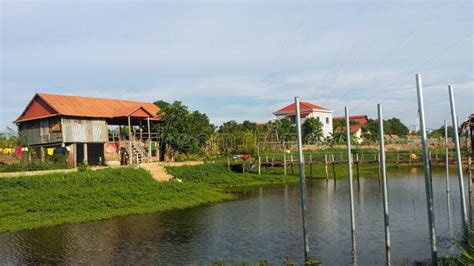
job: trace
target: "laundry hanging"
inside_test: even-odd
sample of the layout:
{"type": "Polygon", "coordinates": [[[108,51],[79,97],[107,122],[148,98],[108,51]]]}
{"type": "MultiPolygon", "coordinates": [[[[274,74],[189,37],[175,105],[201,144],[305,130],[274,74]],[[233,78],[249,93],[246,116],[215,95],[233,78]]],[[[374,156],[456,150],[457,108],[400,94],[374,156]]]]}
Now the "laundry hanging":
{"type": "Polygon", "coordinates": [[[20,156],[22,155],[22,148],[20,147],[16,147],[15,149],[15,153],[20,156]]]}
{"type": "Polygon", "coordinates": [[[54,153],[55,148],[48,148],[47,150],[47,154],[51,156],[55,154],[54,153]]]}

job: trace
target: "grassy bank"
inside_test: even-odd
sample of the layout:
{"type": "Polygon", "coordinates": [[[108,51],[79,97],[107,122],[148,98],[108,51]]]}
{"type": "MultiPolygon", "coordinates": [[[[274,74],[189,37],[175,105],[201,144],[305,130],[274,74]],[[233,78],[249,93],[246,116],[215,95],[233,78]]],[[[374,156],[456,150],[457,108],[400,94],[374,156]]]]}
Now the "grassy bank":
{"type": "Polygon", "coordinates": [[[208,186],[219,190],[240,187],[256,186],[270,184],[280,184],[299,181],[295,176],[285,176],[281,174],[272,172],[267,173],[263,173],[260,175],[255,174],[255,172],[236,173],[227,169],[224,164],[218,163],[207,164],[191,166],[172,167],[168,167],[167,170],[171,175],[183,180],[183,182],[190,182],[208,185],[208,186]]]}
{"type": "Polygon", "coordinates": [[[155,181],[148,172],[142,169],[120,168],[81,172],[53,174],[35,176],[0,179],[0,231],[13,231],[38,227],[106,219],[116,216],[147,213],[184,208],[232,199],[236,196],[226,192],[230,187],[237,187],[294,182],[298,180],[295,176],[269,175],[263,175],[259,176],[252,173],[239,174],[230,171],[219,163],[193,166],[173,167],[169,169],[170,173],[182,179],[183,183],[173,182],[160,183],[155,181]]]}
{"type": "Polygon", "coordinates": [[[213,190],[206,185],[193,182],[187,182],[179,183],[175,182],[159,183],[152,178],[149,173],[141,169],[120,168],[102,170],[38,176],[0,179],[0,231],[11,231],[72,222],[80,222],[105,219],[116,216],[154,212],[189,207],[209,203],[232,199],[232,195],[213,190]]]}

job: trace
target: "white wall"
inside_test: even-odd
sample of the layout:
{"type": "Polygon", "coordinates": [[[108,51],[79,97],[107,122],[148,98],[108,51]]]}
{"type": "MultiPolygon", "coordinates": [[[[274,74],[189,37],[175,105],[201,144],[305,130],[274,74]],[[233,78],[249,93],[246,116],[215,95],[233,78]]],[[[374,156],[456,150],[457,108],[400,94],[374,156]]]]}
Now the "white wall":
{"type": "MultiPolygon", "coordinates": [[[[333,120],[332,111],[312,111],[314,112],[310,114],[306,117],[308,118],[313,117],[319,120],[323,125],[323,133],[324,137],[330,137],[333,131],[333,120]]],[[[304,122],[304,121],[305,120],[301,121],[304,122]]]]}
{"type": "MultiPolygon", "coordinates": [[[[309,118],[313,117],[317,119],[319,118],[319,120],[323,125],[323,129],[322,127],[324,137],[330,137],[333,131],[333,120],[332,111],[313,111],[313,112],[309,114],[306,118],[302,118],[300,123],[304,123],[307,118],[309,118]]],[[[277,115],[275,117],[277,120],[289,118],[285,115],[277,115]]]]}

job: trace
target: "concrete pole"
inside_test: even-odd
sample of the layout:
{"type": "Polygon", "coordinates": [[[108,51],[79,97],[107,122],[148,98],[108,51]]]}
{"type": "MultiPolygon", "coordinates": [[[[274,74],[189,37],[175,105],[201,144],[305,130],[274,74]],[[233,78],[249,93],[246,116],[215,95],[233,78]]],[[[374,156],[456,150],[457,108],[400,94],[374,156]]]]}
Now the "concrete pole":
{"type": "Polygon", "coordinates": [[[309,260],[308,259],[309,248],[307,230],[306,214],[305,199],[305,184],[304,163],[303,159],[302,138],[301,128],[300,115],[300,101],[299,97],[295,97],[296,113],[296,124],[298,140],[298,154],[299,164],[300,187],[301,203],[302,219],[303,225],[304,247],[304,253],[305,261],[309,260]]]}
{"type": "Polygon", "coordinates": [[[432,264],[437,265],[438,262],[436,236],[434,216],[432,186],[432,183],[430,169],[430,163],[428,157],[428,149],[427,136],[426,132],[424,111],[423,92],[421,77],[418,73],[416,76],[417,90],[419,114],[421,137],[422,146],[423,154],[424,170],[425,182],[425,186],[427,201],[428,218],[431,247],[431,252],[432,264]]]}
{"type": "Polygon", "coordinates": [[[44,163],[45,161],[45,149],[44,147],[40,147],[40,154],[41,162],[44,163]]]}
{"type": "Polygon", "coordinates": [[[353,190],[353,179],[351,154],[350,131],[349,110],[347,106],[345,106],[345,111],[346,133],[346,141],[347,151],[348,165],[349,187],[350,207],[351,229],[352,241],[352,245],[354,256],[355,254],[356,241],[355,236],[355,222],[354,213],[353,190]]]}
{"type": "Polygon", "coordinates": [[[452,119],[454,135],[454,139],[456,151],[457,167],[458,179],[461,199],[462,215],[463,222],[466,235],[467,237],[468,229],[468,222],[466,205],[465,198],[464,184],[463,175],[462,164],[461,160],[462,160],[461,156],[459,140],[458,129],[458,122],[456,118],[455,100],[453,94],[453,88],[450,84],[448,87],[450,100],[452,119]]]}
{"type": "Polygon", "coordinates": [[[152,161],[151,160],[152,154],[152,149],[151,134],[150,123],[150,119],[148,116],[147,120],[148,134],[148,162],[152,161]]]}
{"type": "Polygon", "coordinates": [[[261,158],[259,154],[258,159],[258,175],[261,175],[261,158]]]}
{"type": "Polygon", "coordinates": [[[445,160],[446,178],[446,191],[448,194],[450,190],[449,179],[449,156],[448,139],[447,122],[448,121],[444,120],[444,127],[445,149],[445,160]]]}
{"type": "Polygon", "coordinates": [[[128,142],[129,150],[128,149],[129,155],[129,165],[131,165],[133,160],[132,149],[132,134],[131,123],[131,119],[129,115],[128,118],[128,124],[129,138],[128,142]]]}
{"type": "Polygon", "coordinates": [[[85,143],[83,145],[83,163],[87,165],[88,163],[88,145],[89,144],[85,143]]]}
{"type": "Polygon", "coordinates": [[[386,252],[386,259],[387,265],[391,265],[390,252],[391,248],[390,237],[389,222],[388,199],[387,187],[386,166],[386,159],[384,147],[384,138],[383,117],[382,104],[377,105],[378,109],[379,133],[380,141],[379,139],[380,151],[380,161],[382,181],[383,201],[384,220],[385,230],[386,252]]]}

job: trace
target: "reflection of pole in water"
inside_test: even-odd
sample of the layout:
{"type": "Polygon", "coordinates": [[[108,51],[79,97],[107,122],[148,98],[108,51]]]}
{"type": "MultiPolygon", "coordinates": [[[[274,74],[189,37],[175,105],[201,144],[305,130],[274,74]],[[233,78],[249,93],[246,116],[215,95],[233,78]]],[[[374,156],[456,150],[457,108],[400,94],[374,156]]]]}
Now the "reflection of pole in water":
{"type": "Polygon", "coordinates": [[[380,169],[382,188],[383,203],[384,219],[385,230],[386,252],[386,261],[387,265],[391,265],[390,256],[391,243],[390,240],[389,219],[388,204],[387,186],[386,167],[385,162],[384,139],[383,117],[382,110],[382,105],[378,104],[379,132],[380,154],[380,169]]]}
{"type": "Polygon", "coordinates": [[[446,195],[447,203],[447,207],[448,223],[448,230],[449,236],[452,240],[452,229],[451,216],[450,199],[450,195],[449,190],[446,195]]]}
{"type": "Polygon", "coordinates": [[[349,186],[350,206],[351,226],[352,244],[354,255],[353,253],[354,259],[355,262],[356,260],[356,250],[355,227],[354,209],[353,192],[353,185],[352,166],[351,145],[350,130],[349,111],[347,106],[345,106],[346,134],[347,156],[348,166],[349,186]]]}

